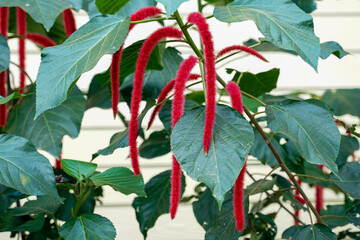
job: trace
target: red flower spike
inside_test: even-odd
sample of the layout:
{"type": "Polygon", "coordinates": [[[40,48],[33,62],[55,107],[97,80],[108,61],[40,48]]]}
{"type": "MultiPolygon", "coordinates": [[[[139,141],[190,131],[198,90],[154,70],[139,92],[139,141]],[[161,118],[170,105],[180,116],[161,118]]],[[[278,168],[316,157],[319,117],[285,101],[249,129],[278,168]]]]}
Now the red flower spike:
{"type": "Polygon", "coordinates": [[[69,9],[64,10],[62,14],[63,16],[63,18],[65,30],[66,35],[69,36],[74,32],[76,31],[76,25],[74,16],[72,11],[69,7],[69,9]]]}
{"type": "Polygon", "coordinates": [[[215,63],[214,46],[211,34],[209,30],[209,26],[206,22],[206,18],[204,18],[200,13],[196,12],[189,15],[188,22],[193,24],[197,26],[202,42],[204,46],[205,64],[206,72],[206,91],[207,95],[206,97],[207,101],[206,108],[205,125],[203,141],[204,141],[204,149],[205,155],[207,155],[209,148],[211,140],[213,127],[215,122],[216,104],[216,78],[215,63]]]}
{"type": "MultiPolygon", "coordinates": [[[[25,70],[25,39],[27,27],[26,14],[21,8],[18,7],[16,8],[17,12],[16,11],[17,19],[17,34],[22,38],[19,38],[19,66],[23,69],[25,70]]],[[[25,88],[26,84],[25,82],[26,78],[25,72],[21,71],[20,72],[20,88],[19,93],[22,93],[25,88]]]]}
{"type": "MultiPolygon", "coordinates": [[[[233,201],[234,212],[236,227],[239,232],[243,231],[245,224],[245,211],[243,202],[244,194],[244,181],[246,170],[246,161],[236,181],[234,186],[233,201]]],[[[232,107],[238,111],[242,114],[244,110],[241,93],[239,86],[235,82],[231,81],[226,85],[226,89],[231,99],[232,107]]]]}
{"type": "Polygon", "coordinates": [[[293,198],[298,201],[301,205],[304,205],[306,202],[303,198],[298,195],[295,195],[293,198]]]}
{"type": "MultiPolygon", "coordinates": [[[[9,8],[7,7],[0,7],[0,32],[7,40],[8,26],[9,12],[9,8]]],[[[7,93],[6,89],[7,77],[7,73],[8,72],[4,71],[0,74],[0,94],[1,96],[6,97],[7,93]]],[[[2,127],[6,125],[7,117],[7,104],[3,104],[1,105],[0,106],[0,126],[2,127]]]]}
{"type": "Polygon", "coordinates": [[[29,33],[26,35],[26,39],[27,39],[38,45],[39,45],[44,48],[49,47],[55,46],[57,44],[54,42],[49,38],[43,35],[34,33],[29,33]]]}
{"type": "Polygon", "coordinates": [[[232,45],[234,46],[230,46],[223,49],[217,54],[216,58],[218,58],[230,52],[238,50],[239,51],[243,51],[260,59],[266,62],[268,62],[269,61],[265,58],[259,53],[255,50],[251,48],[245,46],[239,45],[232,45]]]}
{"type": "MultiPolygon", "coordinates": [[[[120,65],[123,48],[124,45],[122,45],[119,50],[115,53],[113,55],[111,66],[110,74],[111,78],[111,82],[112,102],[112,107],[114,119],[116,117],[118,109],[118,105],[120,97],[119,94],[119,89],[120,69],[120,65]]],[[[160,14],[161,14],[161,10],[155,7],[147,7],[139,10],[131,15],[131,21],[138,21],[143,20],[150,17],[154,17],[160,14]]],[[[129,28],[129,32],[128,33],[135,27],[135,24],[131,24],[129,28]]]]}
{"type": "MultiPolygon", "coordinates": [[[[175,82],[174,89],[175,89],[173,102],[172,105],[172,129],[177,122],[183,114],[184,110],[184,102],[185,104],[184,94],[186,83],[190,76],[190,72],[198,61],[196,57],[191,56],[184,61],[180,66],[176,77],[174,81],[175,82]]],[[[176,214],[180,199],[181,191],[181,168],[174,155],[173,156],[173,162],[171,184],[170,211],[171,218],[174,219],[176,214]]]]}
{"type": "Polygon", "coordinates": [[[137,141],[136,141],[138,134],[138,120],[139,108],[142,97],[142,92],[143,78],[145,71],[151,52],[158,42],[165,38],[176,38],[181,39],[182,35],[181,31],[175,28],[171,27],[165,27],[156,31],[151,35],[147,39],[143,44],[138,57],[135,70],[134,77],[132,94],[131,105],[131,118],[129,124],[129,134],[130,156],[132,160],[132,166],[134,170],[134,175],[140,174],[140,169],[138,161],[138,156],[137,141]]]}
{"type": "Polygon", "coordinates": [[[235,221],[237,229],[239,232],[243,231],[243,230],[245,226],[245,211],[243,202],[244,194],[244,190],[243,192],[244,186],[244,181],[246,170],[246,160],[244,164],[244,165],[236,181],[235,181],[233,197],[233,201],[234,213],[235,221]]]}
{"type": "MultiPolygon", "coordinates": [[[[316,192],[316,205],[315,203],[316,210],[319,214],[321,210],[322,208],[323,210],[324,204],[324,200],[323,195],[324,187],[320,186],[315,184],[316,192]]],[[[318,165],[318,168],[323,169],[323,165],[318,165]]]]}
{"type": "MultiPolygon", "coordinates": [[[[173,89],[175,84],[175,80],[170,80],[172,81],[168,82],[162,90],[162,91],[159,95],[157,102],[157,104],[158,104],[165,100],[167,96],[173,89]]],[[[156,115],[160,112],[161,108],[165,103],[163,103],[163,104],[155,106],[155,107],[151,115],[148,125],[147,130],[152,126],[153,122],[155,119],[156,115]]],[[[198,75],[200,74],[190,74],[188,81],[195,80],[202,76],[198,75]]]]}
{"type": "MultiPolygon", "coordinates": [[[[300,210],[295,210],[294,213],[294,214],[298,219],[300,216],[300,210]]],[[[294,198],[299,197],[299,193],[300,194],[298,190],[295,190],[295,193],[294,198]]],[[[296,226],[299,225],[299,221],[295,219],[294,222],[294,223],[296,226]]],[[[297,181],[300,186],[301,186],[302,182],[299,178],[297,181]]]]}

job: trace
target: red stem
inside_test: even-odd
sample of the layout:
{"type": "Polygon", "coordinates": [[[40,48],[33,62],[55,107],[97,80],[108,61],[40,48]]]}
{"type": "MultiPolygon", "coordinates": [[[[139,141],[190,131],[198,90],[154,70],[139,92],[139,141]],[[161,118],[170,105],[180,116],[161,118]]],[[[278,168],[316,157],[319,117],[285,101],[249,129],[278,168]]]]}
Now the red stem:
{"type": "Polygon", "coordinates": [[[132,166],[134,170],[134,174],[140,174],[140,168],[138,160],[137,138],[138,134],[138,118],[140,103],[142,99],[142,94],[143,78],[145,71],[151,52],[158,42],[165,38],[174,38],[181,39],[182,35],[182,32],[175,28],[171,27],[165,27],[156,31],[151,35],[147,39],[140,50],[139,56],[136,64],[136,68],[134,76],[132,95],[131,104],[131,118],[129,124],[129,135],[130,155],[132,162],[132,166]]]}
{"type": "Polygon", "coordinates": [[[206,19],[200,13],[196,12],[189,15],[188,22],[193,24],[197,26],[202,42],[204,46],[205,66],[206,70],[206,98],[207,102],[206,107],[205,126],[203,139],[204,143],[204,150],[206,156],[210,146],[212,136],[212,132],[215,121],[216,105],[216,78],[215,63],[214,46],[211,33],[210,34],[209,26],[206,21],[206,19]]]}
{"type": "Polygon", "coordinates": [[[70,7],[69,9],[64,10],[62,14],[63,16],[65,32],[67,36],[69,36],[74,32],[76,31],[76,25],[74,16],[72,11],[70,7]]]}

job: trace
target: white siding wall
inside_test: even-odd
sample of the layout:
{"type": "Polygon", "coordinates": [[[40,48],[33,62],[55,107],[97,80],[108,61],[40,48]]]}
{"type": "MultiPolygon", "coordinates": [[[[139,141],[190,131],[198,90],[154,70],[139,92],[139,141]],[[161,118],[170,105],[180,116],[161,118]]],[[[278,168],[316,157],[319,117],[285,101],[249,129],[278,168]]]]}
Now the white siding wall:
{"type": "MultiPolygon", "coordinates": [[[[333,40],[339,42],[351,55],[339,60],[333,56],[324,61],[320,60],[318,73],[296,56],[274,53],[263,53],[270,63],[263,63],[253,57],[247,57],[230,63],[227,67],[232,67],[242,71],[260,72],[276,67],[280,68],[281,72],[277,91],[296,89],[321,90],[331,88],[347,88],[360,87],[360,34],[358,30],[360,25],[360,0],[337,1],[333,0],[318,1],[318,9],[314,15],[315,29],[316,34],[321,37],[321,42],[333,40]]],[[[116,132],[121,131],[124,127],[118,119],[113,120],[111,110],[92,109],[85,113],[80,136],[76,139],[64,138],[63,158],[67,158],[87,161],[91,159],[91,154],[102,148],[107,146],[111,136],[116,132]]],[[[131,203],[134,196],[125,196],[106,187],[104,194],[104,205],[96,207],[96,212],[105,216],[112,220],[117,230],[117,239],[128,239],[133,240],[142,239],[131,203]]],[[[176,219],[171,222],[168,214],[160,217],[154,228],[150,230],[148,236],[149,240],[173,239],[186,240],[203,238],[204,232],[197,222],[192,212],[192,206],[188,205],[180,205],[176,219]]],[[[211,18],[210,22],[217,50],[232,44],[238,44],[250,38],[263,37],[252,22],[237,23],[230,26],[211,18]]],[[[141,163],[145,181],[160,172],[169,169],[171,165],[171,155],[167,155],[153,160],[142,159],[141,163]]],[[[99,156],[95,162],[100,165],[102,171],[113,166],[125,166],[130,167],[128,156],[128,148],[116,150],[113,155],[105,157],[99,156]]],[[[78,86],[86,92],[93,74],[107,70],[112,56],[104,56],[94,70],[87,73],[79,80],[78,86]]],[[[32,43],[27,43],[27,48],[30,53],[27,58],[27,70],[32,78],[35,79],[40,60],[39,52],[32,43]]],[[[127,45],[144,37],[152,32],[158,25],[150,22],[146,28],[142,27],[135,28],[127,41],[127,45]]],[[[282,210],[277,222],[280,233],[285,229],[292,225],[292,220],[286,212],[282,210]]],[[[258,161],[252,159],[248,170],[255,173],[267,173],[271,168],[260,165],[258,161]]],[[[189,14],[191,9],[196,9],[196,1],[192,0],[182,5],[180,11],[182,15],[189,14]]],[[[326,191],[325,196],[327,203],[339,202],[342,197],[326,191]]],[[[11,60],[17,62],[16,40],[10,40],[12,51],[11,60]]],[[[185,195],[191,194],[196,183],[187,177],[187,190],[185,195]]],[[[81,13],[76,15],[78,27],[88,20],[85,14],[81,13]]],[[[161,124],[158,119],[152,131],[160,129],[161,124]]],[[[191,54],[187,48],[178,48],[186,55],[191,54]]],[[[222,68],[219,73],[226,79],[230,79],[222,68]]],[[[314,192],[305,187],[306,191],[313,200],[314,192]]],[[[0,239],[8,239],[8,234],[1,233],[0,239]]],[[[121,110],[128,112],[127,106],[121,103],[121,110]]],[[[302,219],[309,223],[309,217],[303,213],[302,219]]],[[[212,14],[211,8],[205,8],[206,14],[212,14]]],[[[276,204],[269,212],[278,210],[276,204]]],[[[12,71],[18,76],[16,68],[12,67],[12,71]]],[[[252,200],[256,202],[260,196],[255,196],[252,200]]],[[[246,178],[246,184],[250,184],[251,180],[246,178]]],[[[147,136],[151,133],[146,131],[147,136]]]]}

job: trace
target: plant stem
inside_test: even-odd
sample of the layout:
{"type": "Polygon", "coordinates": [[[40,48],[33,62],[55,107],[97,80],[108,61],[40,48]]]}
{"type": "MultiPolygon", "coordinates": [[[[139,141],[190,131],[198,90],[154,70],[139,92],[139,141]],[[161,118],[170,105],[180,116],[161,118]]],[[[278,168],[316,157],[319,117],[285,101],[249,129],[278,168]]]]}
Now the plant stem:
{"type": "Polygon", "coordinates": [[[250,195],[248,196],[252,195],[253,191],[254,193],[255,191],[265,180],[268,176],[269,176],[276,170],[281,166],[279,165],[278,165],[275,167],[262,179],[248,195],[250,195]]]}
{"type": "Polygon", "coordinates": [[[176,18],[170,17],[171,18],[162,17],[160,18],[154,18],[148,19],[137,21],[131,21],[130,24],[138,24],[150,22],[156,21],[169,20],[173,20],[176,18]]]}
{"type": "Polygon", "coordinates": [[[244,105],[244,110],[246,114],[250,119],[250,120],[261,135],[277,160],[282,169],[283,169],[295,186],[306,202],[308,206],[314,214],[316,217],[319,223],[326,225],[317,211],[299,184],[296,180],[294,176],[288,168],[275,148],[272,144],[269,139],[256,120],[245,106],[244,105]]]}
{"type": "Polygon", "coordinates": [[[248,93],[247,93],[243,91],[241,91],[242,94],[258,102],[263,106],[264,106],[265,108],[266,104],[257,98],[248,93]]]}
{"type": "Polygon", "coordinates": [[[19,68],[20,71],[23,72],[30,81],[33,86],[34,82],[28,74],[21,66],[14,62],[11,61],[9,62],[19,68]]]}
{"type": "Polygon", "coordinates": [[[85,185],[81,187],[80,194],[77,199],[77,201],[74,209],[72,209],[72,217],[78,216],[77,215],[81,207],[89,196],[91,192],[91,188],[89,187],[87,183],[85,185]]]}
{"type": "MultiPolygon", "coordinates": [[[[279,199],[276,198],[270,194],[266,191],[265,192],[265,193],[267,196],[268,197],[273,200],[273,201],[277,203],[287,212],[296,220],[303,225],[305,225],[305,223],[303,222],[297,217],[288,209],[281,203],[279,199]]],[[[254,178],[250,172],[246,171],[247,175],[255,182],[256,182],[256,179],[254,178]]]]}
{"type": "Polygon", "coordinates": [[[126,127],[128,127],[128,123],[124,115],[119,111],[118,110],[117,115],[118,115],[120,119],[123,123],[125,126],[126,127]]]}

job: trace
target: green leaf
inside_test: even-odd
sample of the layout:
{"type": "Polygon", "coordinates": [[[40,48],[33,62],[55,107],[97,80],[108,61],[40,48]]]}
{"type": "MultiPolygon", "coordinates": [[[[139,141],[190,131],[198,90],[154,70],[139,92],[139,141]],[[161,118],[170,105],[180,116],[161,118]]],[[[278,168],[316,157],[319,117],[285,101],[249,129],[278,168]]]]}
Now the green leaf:
{"type": "Polygon", "coordinates": [[[348,208],[344,205],[327,205],[327,208],[321,210],[321,215],[324,216],[331,216],[323,218],[324,221],[329,227],[334,228],[338,226],[344,226],[349,223],[349,221],[346,217],[347,212],[348,208]]]}
{"type": "Polygon", "coordinates": [[[9,134],[0,134],[0,184],[13,188],[27,195],[48,195],[54,198],[53,199],[61,202],[57,193],[55,185],[55,178],[51,164],[45,157],[37,152],[35,148],[27,139],[9,134]]]}
{"type": "Polygon", "coordinates": [[[77,179],[78,180],[83,180],[85,176],[86,179],[87,178],[93,174],[96,170],[97,166],[97,164],[74,160],[64,159],[61,161],[61,165],[64,171],[71,176],[77,179]]]}
{"type": "Polygon", "coordinates": [[[216,201],[213,197],[211,191],[207,188],[200,196],[198,200],[192,203],[193,207],[193,211],[198,222],[202,226],[206,232],[205,239],[216,239],[237,240],[241,235],[241,233],[237,231],[235,223],[233,208],[233,204],[232,191],[228,192],[220,212],[216,201]]]}
{"type": "MultiPolygon", "coordinates": [[[[46,151],[56,157],[60,156],[62,145],[61,141],[65,135],[75,138],[79,135],[81,124],[85,109],[85,100],[83,95],[79,89],[75,86],[70,93],[66,101],[54,109],[49,110],[42,113],[40,115],[36,120],[34,120],[35,110],[35,94],[28,97],[24,98],[22,102],[16,106],[9,116],[9,118],[6,129],[9,133],[27,138],[35,147],[46,151]]],[[[34,89],[32,87],[31,93],[34,89]]]]}
{"type": "Polygon", "coordinates": [[[146,196],[144,189],[144,183],[143,179],[142,174],[134,175],[132,171],[127,168],[123,167],[113,167],[101,173],[95,175],[90,178],[95,185],[96,186],[100,186],[107,185],[111,186],[114,190],[118,191],[126,195],[133,193],[137,194],[139,196],[146,196]]]}
{"type": "Polygon", "coordinates": [[[203,137],[205,117],[205,107],[201,106],[186,112],[177,123],[174,128],[171,137],[171,144],[175,156],[182,168],[189,176],[195,180],[205,183],[211,190],[218,203],[220,208],[226,193],[231,189],[243,166],[254,140],[254,136],[253,129],[244,117],[239,112],[234,109],[224,105],[217,105],[216,119],[213,130],[212,141],[206,156],[203,149],[203,137]]]}
{"type": "Polygon", "coordinates": [[[44,215],[38,215],[40,216],[36,216],[30,220],[23,224],[19,226],[15,226],[8,230],[8,231],[19,232],[23,232],[27,231],[32,232],[37,232],[41,230],[44,224],[44,215]]]}
{"type": "Polygon", "coordinates": [[[316,2],[313,0],[292,0],[296,5],[304,11],[304,12],[309,13],[314,12],[312,11],[316,10],[317,6],[316,2]]]}
{"type": "Polygon", "coordinates": [[[4,98],[5,97],[0,96],[0,105],[4,104],[14,99],[15,99],[27,96],[33,93],[27,94],[21,94],[17,92],[13,92],[13,93],[4,98]]]}
{"type": "Polygon", "coordinates": [[[299,229],[291,239],[294,240],[305,240],[303,239],[312,240],[337,240],[336,234],[333,233],[330,228],[325,225],[324,225],[317,223],[312,226],[313,225],[307,225],[299,228],[299,229]]]}
{"type": "MultiPolygon", "coordinates": [[[[159,216],[169,212],[170,204],[171,171],[169,170],[159,174],[149,180],[145,187],[145,192],[147,197],[136,197],[134,200],[132,205],[135,210],[137,220],[139,224],[140,229],[145,239],[147,235],[147,231],[155,225],[155,223],[159,216]]],[[[185,190],[185,178],[182,174],[181,192],[181,196],[185,190]]]]}
{"type": "Polygon", "coordinates": [[[360,103],[360,91],[359,87],[354,89],[339,89],[335,91],[329,90],[325,92],[322,98],[323,101],[330,105],[333,109],[334,115],[339,116],[346,114],[350,114],[355,116],[360,117],[360,108],[358,107],[360,103]]]}
{"type": "MultiPolygon", "coordinates": [[[[172,100],[168,100],[162,107],[160,113],[159,112],[159,117],[164,126],[165,130],[170,134],[171,133],[172,123],[172,100]]],[[[186,99],[185,98],[184,111],[186,112],[198,106],[200,105],[194,101],[186,99]]]]}
{"type": "MultiPolygon", "coordinates": [[[[9,68],[10,60],[10,50],[7,41],[3,35],[1,33],[0,35],[0,69],[0,73],[4,71],[9,68]]],[[[3,104],[2,102],[1,104],[3,104]]]]}
{"type": "Polygon", "coordinates": [[[360,198],[360,164],[357,162],[348,162],[340,167],[339,169],[339,173],[338,174],[341,179],[341,180],[336,176],[333,174],[330,175],[330,177],[333,183],[334,183],[339,187],[348,195],[354,198],[360,198]]]}
{"type": "Polygon", "coordinates": [[[336,174],[338,171],[337,165],[335,163],[340,147],[340,141],[341,139],[339,131],[330,113],[322,108],[302,101],[286,100],[277,105],[267,105],[265,110],[268,117],[268,125],[271,130],[276,133],[281,133],[287,136],[294,144],[304,159],[310,163],[320,165],[326,165],[330,170],[336,174]]]}
{"type": "Polygon", "coordinates": [[[327,58],[332,54],[336,56],[336,57],[340,59],[349,54],[348,52],[344,51],[344,50],[337,42],[333,41],[328,41],[330,42],[325,42],[320,44],[321,49],[320,56],[322,59],[326,59],[327,58]]]}
{"type": "Polygon", "coordinates": [[[304,61],[308,63],[316,70],[320,53],[320,45],[319,38],[315,36],[312,16],[310,14],[306,14],[291,1],[289,0],[276,0],[263,2],[263,0],[236,0],[225,6],[219,6],[214,9],[214,14],[215,18],[221,21],[230,23],[233,22],[239,22],[249,20],[253,20],[262,34],[271,42],[276,46],[284,49],[294,51],[300,55],[304,61]]]}
{"type": "MultiPolygon", "coordinates": [[[[242,95],[243,104],[252,112],[256,113],[258,111],[258,107],[259,107],[263,106],[257,101],[244,95],[242,95]]],[[[262,96],[261,96],[257,98],[260,99],[258,100],[262,101],[262,96]]]]}
{"type": "Polygon", "coordinates": [[[53,199],[48,196],[39,196],[36,200],[32,200],[28,201],[21,207],[14,208],[13,212],[15,216],[20,216],[34,214],[45,214],[49,215],[54,214],[57,210],[62,204],[59,202],[53,201],[53,199]]]}
{"type": "Polygon", "coordinates": [[[162,130],[163,131],[158,131],[151,133],[151,134],[147,139],[143,141],[139,148],[139,153],[141,157],[149,159],[161,156],[166,154],[170,152],[171,150],[170,141],[170,137],[166,131],[162,130]]]}
{"type": "Polygon", "coordinates": [[[167,17],[169,17],[179,8],[182,3],[189,1],[190,0],[157,0],[157,2],[159,2],[163,4],[166,10],[167,17]]]}
{"type": "Polygon", "coordinates": [[[264,94],[269,92],[275,88],[276,88],[278,79],[280,73],[280,69],[274,68],[266,72],[262,72],[257,74],[255,74],[248,72],[240,72],[234,69],[226,69],[229,74],[235,71],[235,74],[232,80],[236,82],[240,80],[240,84],[239,85],[241,90],[250,94],[255,97],[258,97],[263,95],[264,94]]]}
{"type": "Polygon", "coordinates": [[[360,227],[360,220],[359,215],[360,209],[360,205],[357,205],[353,207],[347,212],[347,220],[351,223],[355,225],[356,227],[360,227]]]}
{"type": "Polygon", "coordinates": [[[98,107],[102,109],[110,109],[112,106],[111,97],[111,93],[110,76],[110,72],[109,70],[102,73],[98,74],[95,75],[92,80],[90,84],[89,89],[87,94],[86,109],[89,109],[94,107],[98,107]]]}
{"type": "Polygon", "coordinates": [[[61,45],[44,49],[42,52],[42,59],[37,77],[36,106],[36,110],[35,119],[43,112],[47,110],[58,106],[66,100],[69,91],[78,77],[83,73],[92,69],[103,55],[116,52],[124,41],[127,34],[130,22],[129,18],[124,19],[111,15],[104,15],[92,19],[75,32],[61,45]]]}
{"type": "Polygon", "coordinates": [[[341,142],[339,154],[336,160],[336,164],[339,165],[345,164],[349,156],[359,149],[359,143],[356,137],[341,136],[341,142]]]}
{"type": "MultiPolygon", "coordinates": [[[[157,98],[164,86],[175,77],[178,69],[180,65],[183,60],[179,53],[175,48],[169,47],[164,51],[162,62],[165,67],[161,70],[148,70],[145,72],[143,86],[143,100],[153,99],[157,98]]],[[[129,74],[124,80],[120,88],[121,90],[121,95],[125,98],[127,102],[130,102],[131,96],[131,92],[133,82],[134,74],[129,74]]]]}
{"type": "Polygon", "coordinates": [[[58,15],[64,10],[71,7],[71,5],[68,1],[64,0],[0,0],[0,6],[21,7],[25,11],[37,22],[43,24],[47,31],[52,27],[58,15]]]}
{"type": "Polygon", "coordinates": [[[130,1],[128,0],[96,0],[95,3],[99,11],[103,14],[114,14],[116,13],[130,1]]]}
{"type": "Polygon", "coordinates": [[[108,219],[97,214],[84,214],[80,216],[73,218],[68,221],[60,228],[59,233],[65,240],[96,240],[100,239],[107,240],[111,240],[115,239],[116,235],[116,231],[111,221],[108,219]]]}
{"type": "Polygon", "coordinates": [[[264,180],[259,186],[259,183],[263,180],[259,180],[254,182],[249,186],[245,189],[245,192],[246,196],[252,195],[267,191],[273,189],[274,186],[277,181],[277,177],[275,177],[271,180],[264,180]]]}
{"type": "MultiPolygon", "coordinates": [[[[278,165],[278,161],[276,159],[274,155],[268,146],[265,141],[257,130],[254,130],[255,136],[254,144],[250,150],[250,154],[258,159],[264,164],[268,164],[272,168],[278,165]]],[[[280,155],[282,159],[286,159],[287,155],[285,151],[277,138],[279,136],[275,136],[267,134],[266,134],[270,140],[270,141],[273,145],[280,155]]]]}
{"type": "MultiPolygon", "coordinates": [[[[112,136],[108,147],[105,148],[100,150],[96,153],[92,155],[92,159],[94,159],[100,155],[109,155],[113,153],[116,149],[121,148],[127,147],[129,145],[128,141],[128,137],[129,129],[127,129],[124,131],[116,133],[112,136]]],[[[150,101],[148,101],[144,109],[141,113],[138,118],[138,123],[140,127],[144,117],[149,110],[153,105],[154,104],[154,100],[150,101]]]]}

